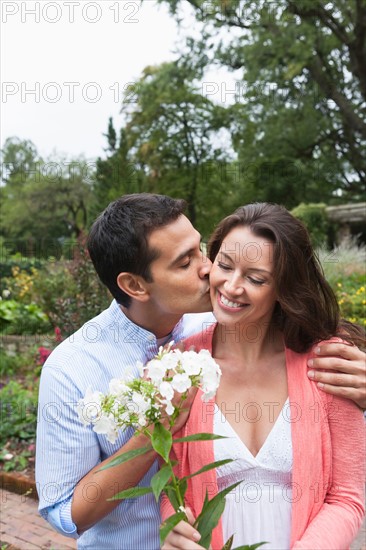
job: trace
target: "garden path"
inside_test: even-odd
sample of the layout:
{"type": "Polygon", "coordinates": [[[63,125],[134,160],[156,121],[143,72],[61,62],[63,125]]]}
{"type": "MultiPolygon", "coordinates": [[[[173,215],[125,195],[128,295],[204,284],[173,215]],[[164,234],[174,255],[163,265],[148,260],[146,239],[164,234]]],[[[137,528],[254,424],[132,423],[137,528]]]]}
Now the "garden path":
{"type": "Polygon", "coordinates": [[[38,501],[31,498],[20,495],[3,490],[0,490],[0,521],[1,529],[0,534],[1,548],[6,548],[6,550],[69,550],[76,549],[76,541],[70,538],[65,537],[54,531],[51,527],[38,513],[38,501]]]}
{"type": "MultiPolygon", "coordinates": [[[[53,530],[43,518],[39,516],[37,509],[37,501],[28,497],[9,492],[4,490],[0,490],[0,499],[1,507],[0,522],[1,526],[0,537],[0,545],[8,550],[67,550],[76,549],[76,542],[72,539],[64,537],[53,530]]],[[[351,546],[351,550],[366,550],[366,522],[364,521],[363,525],[357,537],[351,546]]]]}

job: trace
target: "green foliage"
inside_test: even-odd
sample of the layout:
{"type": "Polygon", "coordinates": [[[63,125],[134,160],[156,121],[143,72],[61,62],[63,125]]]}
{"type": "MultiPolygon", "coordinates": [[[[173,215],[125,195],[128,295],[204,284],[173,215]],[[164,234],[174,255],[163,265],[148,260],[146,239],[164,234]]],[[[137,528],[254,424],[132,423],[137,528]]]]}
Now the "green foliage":
{"type": "Polygon", "coordinates": [[[148,191],[144,184],[146,178],[144,172],[132,157],[129,151],[129,147],[127,140],[126,130],[122,128],[118,139],[114,128],[112,119],[110,117],[108,129],[106,136],[108,142],[107,155],[106,159],[98,158],[97,163],[96,180],[93,187],[93,196],[91,208],[94,219],[110,202],[122,195],[137,192],[148,191]]]}
{"type": "Polygon", "coordinates": [[[35,437],[37,420],[37,402],[38,384],[33,382],[32,389],[27,388],[15,380],[12,380],[0,390],[1,413],[0,434],[0,445],[2,448],[9,439],[24,439],[29,440],[35,437]]]}
{"type": "Polygon", "coordinates": [[[342,317],[351,322],[356,323],[366,328],[366,279],[364,274],[359,274],[355,273],[344,279],[339,280],[334,287],[335,292],[340,306],[342,317]]]}
{"type": "Polygon", "coordinates": [[[12,242],[12,249],[20,250],[26,246],[28,240],[40,249],[48,248],[50,243],[55,240],[72,236],[78,236],[87,224],[87,213],[91,195],[91,186],[94,176],[90,166],[83,157],[71,160],[60,157],[44,160],[40,157],[32,143],[11,138],[6,141],[1,155],[9,170],[3,172],[3,180],[5,184],[0,188],[2,213],[0,228],[1,233],[7,240],[12,242]]]}
{"type": "MultiPolygon", "coordinates": [[[[366,99],[366,82],[364,70],[366,63],[366,50],[359,47],[359,36],[364,36],[366,28],[366,6],[356,1],[336,0],[328,4],[315,0],[302,1],[284,0],[277,2],[242,0],[188,0],[198,23],[192,32],[202,37],[194,42],[202,47],[210,56],[210,62],[235,71],[235,80],[227,94],[221,89],[221,100],[226,103],[233,143],[243,173],[250,172],[242,180],[240,201],[265,200],[284,203],[290,209],[302,201],[315,202],[362,200],[366,175],[366,125],[362,106],[366,99]],[[231,93],[235,84],[235,98],[231,93]]],[[[167,4],[179,20],[185,17],[182,0],[158,0],[167,4]]]]}
{"type": "Polygon", "coordinates": [[[308,204],[301,203],[291,211],[291,214],[303,222],[310,234],[311,240],[314,247],[319,247],[327,243],[330,224],[327,217],[325,204],[316,204],[312,203],[308,204]]]}
{"type": "MultiPolygon", "coordinates": [[[[33,269],[38,269],[42,267],[43,261],[34,257],[23,256],[20,254],[10,254],[10,252],[5,249],[7,243],[5,240],[3,243],[3,248],[1,249],[0,262],[0,269],[1,277],[4,278],[12,277],[14,268],[16,268],[20,271],[23,271],[31,274],[33,269]]],[[[6,282],[2,280],[2,285],[4,290],[6,282]]],[[[12,245],[14,243],[10,242],[8,244],[12,245]]]]}
{"type": "Polygon", "coordinates": [[[5,349],[3,346],[0,346],[0,372],[1,378],[14,376],[19,375],[25,371],[29,366],[34,364],[34,359],[36,354],[36,350],[32,347],[29,351],[22,353],[17,352],[14,350],[5,349]]]}
{"type": "Polygon", "coordinates": [[[36,303],[22,304],[15,300],[0,300],[0,331],[4,334],[43,334],[49,331],[51,328],[48,318],[36,303]]]}
{"type": "Polygon", "coordinates": [[[0,453],[0,461],[4,462],[2,468],[5,472],[14,471],[19,471],[23,470],[27,467],[28,463],[28,459],[32,456],[32,452],[26,449],[21,451],[16,454],[12,454],[12,445],[10,444],[7,449],[3,449],[0,453]]]}
{"type": "Polygon", "coordinates": [[[38,304],[46,314],[54,327],[59,327],[63,338],[80,328],[84,323],[99,313],[109,305],[111,298],[108,292],[99,280],[86,249],[85,236],[81,236],[73,248],[73,259],[56,262],[49,262],[34,281],[34,290],[38,297],[38,304]]]}
{"type": "Polygon", "coordinates": [[[205,58],[204,50],[198,49],[188,58],[145,68],[140,79],[126,92],[122,107],[126,122],[120,133],[120,139],[116,141],[116,133],[110,119],[107,135],[108,146],[106,159],[98,159],[95,189],[96,205],[99,209],[121,194],[141,191],[161,193],[188,200],[188,217],[206,237],[212,229],[213,223],[231,210],[231,193],[221,175],[219,165],[227,157],[222,148],[214,144],[220,130],[227,125],[225,110],[204,97],[200,89],[199,80],[205,58]]]}
{"type": "Polygon", "coordinates": [[[343,242],[338,246],[330,251],[323,248],[317,251],[326,277],[335,292],[340,308],[342,316],[347,320],[365,327],[366,323],[366,249],[365,245],[358,245],[356,240],[349,239],[343,242]]]}

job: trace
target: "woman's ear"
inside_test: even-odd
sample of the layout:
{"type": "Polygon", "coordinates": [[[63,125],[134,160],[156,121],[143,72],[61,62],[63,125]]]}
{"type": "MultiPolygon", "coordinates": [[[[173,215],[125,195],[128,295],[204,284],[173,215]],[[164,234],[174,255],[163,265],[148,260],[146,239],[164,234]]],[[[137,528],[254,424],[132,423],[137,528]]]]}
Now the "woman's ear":
{"type": "Polygon", "coordinates": [[[141,302],[146,302],[149,298],[149,294],[145,280],[141,276],[137,275],[127,272],[121,272],[117,278],[117,283],[120,289],[132,298],[141,302]]]}

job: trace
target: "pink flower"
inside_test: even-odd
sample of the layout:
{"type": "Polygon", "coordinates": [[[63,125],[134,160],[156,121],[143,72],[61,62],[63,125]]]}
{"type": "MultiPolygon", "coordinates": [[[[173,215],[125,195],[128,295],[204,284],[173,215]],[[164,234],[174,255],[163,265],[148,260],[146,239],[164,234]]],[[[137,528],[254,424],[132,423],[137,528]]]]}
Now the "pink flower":
{"type": "Polygon", "coordinates": [[[49,349],[44,347],[39,347],[38,350],[40,363],[43,365],[51,353],[52,350],[49,349]]]}
{"type": "Polygon", "coordinates": [[[58,326],[56,326],[54,331],[55,333],[55,338],[56,342],[60,342],[62,341],[61,330],[58,326]]]}

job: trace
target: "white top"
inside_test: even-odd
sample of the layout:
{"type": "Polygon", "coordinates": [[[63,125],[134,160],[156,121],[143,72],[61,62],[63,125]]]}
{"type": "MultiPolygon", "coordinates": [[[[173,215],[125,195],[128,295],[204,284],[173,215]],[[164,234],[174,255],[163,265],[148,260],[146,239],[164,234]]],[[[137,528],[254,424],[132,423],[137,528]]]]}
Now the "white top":
{"type": "Polygon", "coordinates": [[[242,545],[269,542],[263,546],[263,550],[289,550],[290,544],[292,488],[291,484],[292,474],[292,453],[291,426],[289,421],[288,398],[272,429],[255,458],[236,433],[217,405],[214,417],[214,433],[231,439],[214,440],[214,451],[215,461],[230,458],[236,460],[217,469],[218,491],[242,480],[240,484],[226,496],[226,504],[222,519],[224,544],[234,533],[233,548],[242,545]]]}

